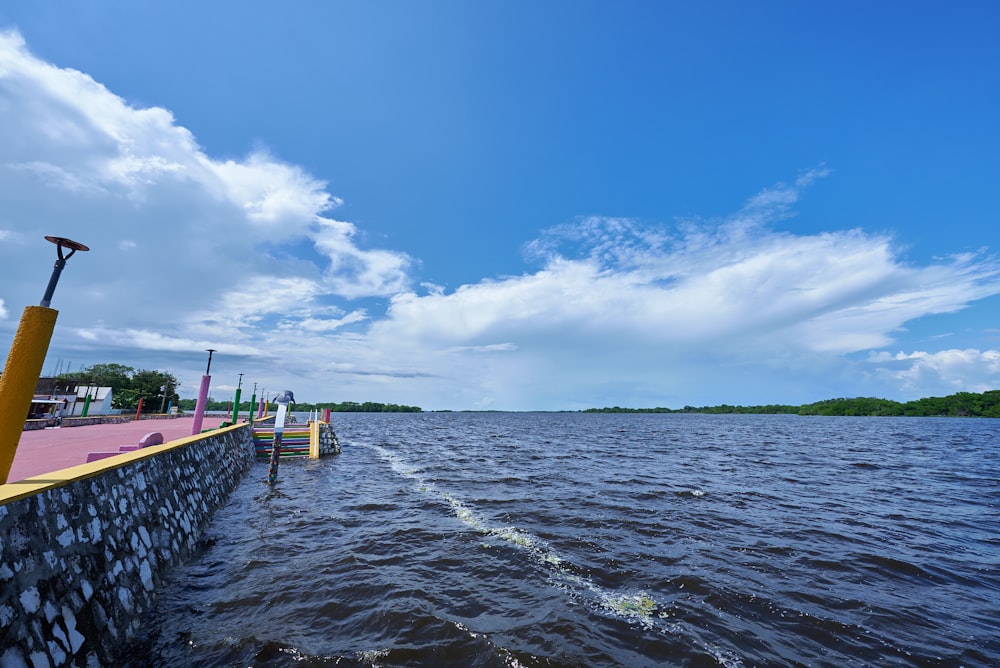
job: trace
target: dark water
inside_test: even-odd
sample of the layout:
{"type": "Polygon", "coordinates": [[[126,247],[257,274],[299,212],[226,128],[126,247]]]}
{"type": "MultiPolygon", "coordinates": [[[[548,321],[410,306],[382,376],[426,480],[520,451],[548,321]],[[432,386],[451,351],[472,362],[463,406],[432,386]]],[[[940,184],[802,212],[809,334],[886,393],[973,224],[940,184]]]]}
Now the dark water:
{"type": "Polygon", "coordinates": [[[344,450],[337,458],[282,463],[276,490],[265,487],[266,464],[258,465],[209,528],[203,553],[176,572],[131,659],[135,664],[171,666],[733,666],[776,665],[853,666],[1000,666],[1000,420],[763,416],[530,414],[346,414],[333,420],[344,450]]]}

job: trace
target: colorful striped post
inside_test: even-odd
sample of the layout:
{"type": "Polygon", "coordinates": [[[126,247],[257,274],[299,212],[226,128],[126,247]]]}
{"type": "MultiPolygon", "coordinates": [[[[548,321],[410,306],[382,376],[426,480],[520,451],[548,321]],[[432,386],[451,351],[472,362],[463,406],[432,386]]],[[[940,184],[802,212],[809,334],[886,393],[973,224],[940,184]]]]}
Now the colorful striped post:
{"type": "Polygon", "coordinates": [[[144,402],[144,398],[140,396],[138,403],[135,419],[137,422],[141,420],[141,414],[144,402]]]}
{"type": "Polygon", "coordinates": [[[267,484],[272,486],[277,483],[278,465],[281,449],[281,444],[288,404],[294,404],[294,396],[291,391],[287,390],[283,393],[274,399],[278,406],[274,424],[274,434],[268,475],[267,484]]]}

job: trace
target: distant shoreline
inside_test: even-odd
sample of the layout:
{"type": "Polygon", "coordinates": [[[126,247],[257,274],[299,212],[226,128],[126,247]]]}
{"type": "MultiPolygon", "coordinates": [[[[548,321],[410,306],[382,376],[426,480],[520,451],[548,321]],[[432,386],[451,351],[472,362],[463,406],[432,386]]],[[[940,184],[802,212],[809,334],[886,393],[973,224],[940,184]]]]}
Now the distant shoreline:
{"type": "Polygon", "coordinates": [[[633,408],[611,407],[583,409],[584,413],[687,413],[710,414],[782,414],[828,416],[969,417],[985,417],[1000,418],[1000,390],[991,390],[979,394],[962,392],[944,397],[929,397],[907,402],[897,402],[892,400],[870,397],[842,398],[830,399],[803,405],[769,405],[747,406],[722,405],[697,407],[687,406],[680,409],[660,408],[633,408]]]}
{"type": "MultiPolygon", "coordinates": [[[[550,410],[443,409],[425,410],[419,407],[367,402],[361,404],[350,402],[334,404],[324,402],[313,404],[304,403],[293,407],[293,413],[307,413],[330,408],[333,413],[355,412],[370,413],[399,412],[414,413],[633,413],[696,414],[743,414],[840,416],[953,417],[977,417],[1000,418],[1000,390],[990,390],[982,393],[961,392],[943,397],[928,397],[906,402],[873,397],[836,398],[800,405],[773,404],[748,406],[723,404],[711,406],[672,408],[663,407],[641,408],[615,406],[598,408],[550,410]]],[[[232,408],[206,410],[204,414],[212,416],[230,416],[232,408]]],[[[248,415],[248,409],[243,407],[239,414],[248,415]]],[[[187,413],[194,410],[182,407],[187,413]]]]}

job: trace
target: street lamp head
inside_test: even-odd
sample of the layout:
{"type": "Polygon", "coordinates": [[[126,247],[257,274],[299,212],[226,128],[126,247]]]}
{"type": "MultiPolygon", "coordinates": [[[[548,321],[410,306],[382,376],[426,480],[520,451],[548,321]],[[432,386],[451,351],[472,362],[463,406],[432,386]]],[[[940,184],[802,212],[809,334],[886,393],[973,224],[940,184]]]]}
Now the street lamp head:
{"type": "Polygon", "coordinates": [[[63,237],[49,236],[45,236],[44,238],[52,243],[57,245],[57,252],[60,259],[67,259],[77,251],[90,251],[89,247],[81,243],[63,237]],[[71,249],[69,254],[64,257],[62,251],[63,248],[71,249]]]}
{"type": "Polygon", "coordinates": [[[42,300],[39,305],[47,308],[49,306],[61,273],[68,259],[77,251],[89,251],[89,247],[81,243],[66,238],[53,236],[45,236],[45,239],[52,243],[56,244],[58,257],[55,264],[42,300]],[[65,248],[71,249],[68,254],[64,255],[63,250],[65,248]]]}
{"type": "Polygon", "coordinates": [[[218,350],[215,349],[205,349],[209,354],[208,361],[205,374],[206,376],[210,375],[210,367],[212,359],[212,354],[218,350]]]}

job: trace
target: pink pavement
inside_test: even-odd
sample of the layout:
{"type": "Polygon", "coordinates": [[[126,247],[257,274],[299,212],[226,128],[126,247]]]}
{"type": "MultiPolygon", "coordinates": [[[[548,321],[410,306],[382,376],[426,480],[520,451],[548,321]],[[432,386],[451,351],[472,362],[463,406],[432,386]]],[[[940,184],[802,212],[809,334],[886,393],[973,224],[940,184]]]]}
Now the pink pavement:
{"type": "MultiPolygon", "coordinates": [[[[134,445],[147,433],[160,432],[166,442],[191,436],[193,416],[172,419],[144,420],[118,424],[105,424],[26,431],[22,433],[7,482],[13,482],[37,475],[49,473],[86,462],[88,453],[100,451],[117,451],[121,445],[134,445]]],[[[224,417],[206,415],[202,429],[217,427],[224,417]]]]}

